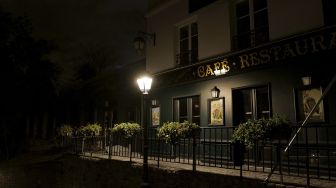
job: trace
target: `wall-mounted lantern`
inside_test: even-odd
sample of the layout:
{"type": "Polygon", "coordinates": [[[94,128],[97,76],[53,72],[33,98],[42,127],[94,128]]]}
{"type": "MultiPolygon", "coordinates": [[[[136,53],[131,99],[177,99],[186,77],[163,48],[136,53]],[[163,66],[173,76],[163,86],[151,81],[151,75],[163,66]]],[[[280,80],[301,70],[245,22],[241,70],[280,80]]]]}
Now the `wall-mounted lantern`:
{"type": "Polygon", "coordinates": [[[212,98],[218,98],[219,96],[220,91],[215,85],[215,87],[211,89],[211,94],[212,98]]]}
{"type": "Polygon", "coordinates": [[[145,46],[145,40],[148,39],[152,41],[153,42],[153,46],[155,46],[156,38],[156,34],[154,33],[148,33],[141,31],[138,32],[138,37],[136,37],[133,41],[134,47],[137,51],[141,51],[144,50],[145,46]]]}
{"type": "Polygon", "coordinates": [[[311,76],[305,76],[301,78],[302,82],[304,86],[308,86],[311,85],[311,76]]]}

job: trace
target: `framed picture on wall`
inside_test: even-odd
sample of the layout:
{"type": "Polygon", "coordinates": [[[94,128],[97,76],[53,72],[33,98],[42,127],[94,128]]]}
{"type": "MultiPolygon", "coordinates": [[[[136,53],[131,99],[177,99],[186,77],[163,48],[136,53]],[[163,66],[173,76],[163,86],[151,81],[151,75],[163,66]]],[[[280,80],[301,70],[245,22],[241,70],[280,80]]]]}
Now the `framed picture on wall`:
{"type": "MultiPolygon", "coordinates": [[[[315,105],[319,100],[322,95],[322,87],[318,86],[308,86],[310,87],[299,88],[294,90],[295,98],[295,100],[296,118],[298,122],[303,122],[306,118],[315,105]]],[[[325,122],[325,110],[324,105],[322,100],[321,102],[316,108],[309,119],[308,122],[313,123],[318,123],[325,122]]]]}
{"type": "Polygon", "coordinates": [[[152,123],[153,126],[157,126],[160,125],[160,107],[158,106],[154,107],[152,107],[151,115],[152,123]]]}
{"type": "Polygon", "coordinates": [[[224,110],[224,97],[220,98],[218,98],[208,99],[208,124],[211,125],[224,125],[225,121],[224,119],[225,115],[224,110]]]}

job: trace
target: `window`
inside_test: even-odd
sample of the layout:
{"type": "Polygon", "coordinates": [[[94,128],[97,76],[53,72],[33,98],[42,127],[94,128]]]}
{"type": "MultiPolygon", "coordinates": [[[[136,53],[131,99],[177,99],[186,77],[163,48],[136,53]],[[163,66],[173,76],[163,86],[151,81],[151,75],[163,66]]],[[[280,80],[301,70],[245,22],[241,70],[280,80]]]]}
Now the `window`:
{"type": "Polygon", "coordinates": [[[178,29],[178,41],[179,39],[178,48],[178,53],[176,56],[176,62],[178,66],[182,66],[190,64],[196,62],[198,58],[198,29],[197,22],[193,22],[193,23],[186,25],[183,26],[178,29]]]}
{"type": "Polygon", "coordinates": [[[237,50],[256,46],[265,42],[269,41],[268,22],[268,17],[267,0],[241,0],[236,2],[235,7],[236,29],[236,36],[234,36],[233,43],[234,41],[233,47],[237,50]]]}
{"type": "Polygon", "coordinates": [[[174,121],[182,122],[186,120],[193,123],[200,125],[200,97],[198,96],[190,96],[192,97],[177,98],[173,100],[173,104],[174,114],[173,112],[174,117],[174,121]]]}
{"type": "Polygon", "coordinates": [[[269,118],[271,115],[271,105],[270,107],[271,102],[269,88],[269,86],[261,86],[259,87],[239,89],[233,90],[232,96],[233,98],[233,121],[234,125],[238,125],[239,123],[244,122],[250,119],[269,118]]]}
{"type": "Polygon", "coordinates": [[[336,24],[336,17],[335,13],[336,5],[336,1],[334,0],[324,0],[322,1],[323,3],[324,21],[325,25],[331,25],[336,24]]]}

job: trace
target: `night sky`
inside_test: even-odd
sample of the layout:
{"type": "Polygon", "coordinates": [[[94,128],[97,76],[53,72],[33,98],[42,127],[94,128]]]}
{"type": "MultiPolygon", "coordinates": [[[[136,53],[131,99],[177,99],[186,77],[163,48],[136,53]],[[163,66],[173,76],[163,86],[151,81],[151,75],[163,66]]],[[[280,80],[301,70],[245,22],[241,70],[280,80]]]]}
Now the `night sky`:
{"type": "Polygon", "coordinates": [[[140,58],[134,49],[132,42],[139,30],[145,30],[145,21],[144,14],[147,8],[147,0],[88,0],[0,0],[0,5],[3,9],[16,15],[26,15],[31,21],[33,25],[33,37],[50,40],[58,46],[58,50],[51,55],[52,60],[58,63],[65,68],[70,67],[75,63],[74,59],[79,56],[88,48],[103,49],[109,54],[113,54],[118,64],[133,62],[140,58]]]}

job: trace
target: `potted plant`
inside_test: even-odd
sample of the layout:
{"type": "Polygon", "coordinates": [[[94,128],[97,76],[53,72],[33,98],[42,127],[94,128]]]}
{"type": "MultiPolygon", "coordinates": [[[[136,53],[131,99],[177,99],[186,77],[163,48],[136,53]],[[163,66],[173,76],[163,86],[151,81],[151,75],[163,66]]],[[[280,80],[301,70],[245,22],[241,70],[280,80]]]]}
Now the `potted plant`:
{"type": "Polygon", "coordinates": [[[267,119],[265,118],[255,119],[257,120],[250,119],[243,123],[239,124],[238,128],[234,130],[232,137],[233,141],[234,142],[238,142],[238,141],[245,144],[248,148],[250,148],[254,145],[256,141],[261,140],[272,140],[270,141],[288,139],[290,135],[291,131],[291,127],[289,121],[282,117],[278,115],[276,115],[272,117],[267,119]]]}
{"type": "Polygon", "coordinates": [[[64,124],[62,125],[60,125],[62,126],[58,128],[57,133],[60,138],[61,136],[61,146],[63,146],[66,139],[69,139],[73,134],[73,128],[70,126],[72,125],[64,124]]]}
{"type": "MultiPolygon", "coordinates": [[[[80,127],[78,131],[79,131],[80,134],[83,135],[82,142],[82,153],[84,153],[85,143],[86,137],[92,136],[92,141],[94,141],[93,137],[95,136],[99,136],[102,130],[102,128],[100,124],[96,123],[88,123],[87,125],[83,126],[80,127]]],[[[90,146],[92,147],[91,149],[99,148],[99,144],[100,144],[99,142],[90,146]]]]}
{"type": "Polygon", "coordinates": [[[62,127],[59,127],[58,131],[57,131],[60,136],[68,137],[72,136],[73,132],[73,128],[69,125],[68,124],[64,124],[62,125],[60,126],[62,127]]]}
{"type": "Polygon", "coordinates": [[[251,148],[260,140],[268,140],[273,142],[283,140],[288,140],[291,134],[291,129],[290,122],[286,119],[278,115],[272,117],[267,119],[265,118],[255,119],[257,120],[250,119],[245,122],[241,123],[234,131],[232,137],[232,142],[234,146],[234,156],[236,156],[233,160],[237,160],[237,164],[243,163],[243,157],[244,157],[242,153],[236,153],[240,151],[245,151],[245,147],[251,148]]]}
{"type": "Polygon", "coordinates": [[[87,125],[83,126],[82,125],[79,129],[80,134],[82,134],[84,136],[96,136],[100,135],[100,133],[102,130],[102,128],[100,124],[96,123],[88,123],[87,125]]]}
{"type": "Polygon", "coordinates": [[[265,134],[265,138],[270,140],[272,141],[283,140],[287,140],[290,138],[292,130],[291,125],[289,120],[278,115],[276,115],[271,118],[267,119],[267,120],[265,123],[265,127],[266,131],[265,134]]]}
{"type": "Polygon", "coordinates": [[[183,123],[177,122],[164,122],[162,126],[158,128],[157,132],[157,136],[162,139],[167,143],[169,143],[173,145],[177,144],[180,139],[185,138],[189,138],[193,136],[198,129],[199,131],[199,127],[197,124],[188,122],[189,121],[184,121],[183,123]]]}
{"type": "Polygon", "coordinates": [[[138,123],[124,122],[123,123],[117,124],[112,128],[109,130],[113,133],[118,134],[129,140],[129,149],[130,161],[132,161],[132,139],[133,139],[135,135],[140,134],[142,130],[142,128],[138,123]]]}
{"type": "Polygon", "coordinates": [[[117,124],[116,123],[114,127],[110,129],[112,133],[117,133],[128,139],[132,138],[136,135],[142,132],[142,127],[137,123],[125,122],[123,123],[117,124]]]}
{"type": "Polygon", "coordinates": [[[186,138],[190,138],[196,135],[196,134],[200,129],[199,125],[195,124],[196,123],[191,123],[187,121],[185,121],[181,123],[179,122],[164,122],[162,126],[157,128],[157,136],[161,139],[170,144],[172,148],[171,149],[174,157],[174,146],[178,143],[180,139],[186,138]]]}

